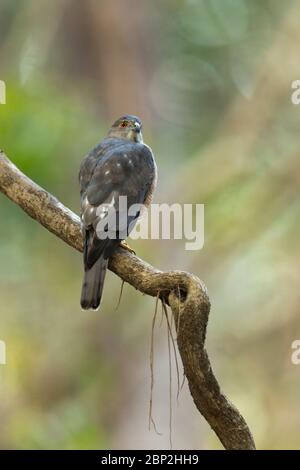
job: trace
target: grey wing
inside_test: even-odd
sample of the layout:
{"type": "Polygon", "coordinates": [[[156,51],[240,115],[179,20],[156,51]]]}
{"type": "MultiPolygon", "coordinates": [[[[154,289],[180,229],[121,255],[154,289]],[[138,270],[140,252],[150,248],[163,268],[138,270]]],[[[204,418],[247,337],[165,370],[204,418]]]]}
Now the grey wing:
{"type": "Polygon", "coordinates": [[[88,184],[86,184],[85,169],[89,173],[92,163],[92,159],[84,164],[81,173],[83,177],[81,202],[82,206],[82,220],[83,226],[86,231],[86,243],[84,260],[86,267],[91,267],[101,254],[107,259],[122,239],[126,238],[139,215],[139,211],[133,212],[129,217],[127,209],[134,204],[143,204],[155,177],[155,167],[151,151],[144,145],[128,143],[122,143],[108,148],[94,166],[90,175],[88,184]],[[115,236],[110,233],[108,225],[110,211],[116,216],[115,236]],[[120,196],[126,196],[127,208],[120,204],[120,196]]]}
{"type": "Polygon", "coordinates": [[[86,156],[83,160],[80,166],[79,177],[81,198],[86,192],[89,185],[95,169],[100,160],[104,156],[107,149],[107,145],[105,145],[105,141],[103,141],[90,152],[86,156]]]}

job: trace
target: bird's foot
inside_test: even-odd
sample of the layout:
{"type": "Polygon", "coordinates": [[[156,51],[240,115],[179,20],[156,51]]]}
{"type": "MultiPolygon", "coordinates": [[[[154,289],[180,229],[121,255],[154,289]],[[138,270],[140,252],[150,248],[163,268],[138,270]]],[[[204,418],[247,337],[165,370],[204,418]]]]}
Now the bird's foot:
{"type": "Polygon", "coordinates": [[[120,246],[124,249],[135,255],[137,253],[127,244],[128,243],[124,240],[120,242],[120,246]]]}

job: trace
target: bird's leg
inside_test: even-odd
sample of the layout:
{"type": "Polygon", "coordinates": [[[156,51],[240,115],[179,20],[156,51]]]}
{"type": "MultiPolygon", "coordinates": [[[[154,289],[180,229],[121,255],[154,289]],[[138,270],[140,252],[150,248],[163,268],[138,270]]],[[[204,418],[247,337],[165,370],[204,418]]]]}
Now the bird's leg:
{"type": "Polygon", "coordinates": [[[120,242],[120,246],[124,249],[135,255],[136,253],[127,243],[125,240],[123,240],[120,242]]]}

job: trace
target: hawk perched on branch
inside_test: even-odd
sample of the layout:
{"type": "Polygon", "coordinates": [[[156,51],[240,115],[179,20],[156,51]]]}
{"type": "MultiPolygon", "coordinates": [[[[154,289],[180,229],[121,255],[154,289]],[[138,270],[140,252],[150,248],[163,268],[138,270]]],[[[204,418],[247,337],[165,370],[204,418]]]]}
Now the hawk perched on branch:
{"type": "Polygon", "coordinates": [[[141,131],[142,124],[139,118],[126,114],[116,121],[112,126],[106,138],[93,150],[85,157],[81,165],[79,174],[81,201],[81,214],[84,242],[84,278],[82,287],[81,302],[82,309],[97,309],[100,305],[108,259],[117,247],[129,234],[139,216],[139,212],[133,214],[127,210],[134,204],[142,204],[147,207],[151,202],[156,183],[157,172],[154,156],[150,148],[144,144],[141,131]],[[108,228],[108,214],[112,211],[116,212],[116,221],[125,221],[125,232],[118,222],[115,228],[115,237],[111,238],[108,228]],[[124,211],[123,205],[119,204],[120,196],[127,196],[127,207],[124,211]]]}

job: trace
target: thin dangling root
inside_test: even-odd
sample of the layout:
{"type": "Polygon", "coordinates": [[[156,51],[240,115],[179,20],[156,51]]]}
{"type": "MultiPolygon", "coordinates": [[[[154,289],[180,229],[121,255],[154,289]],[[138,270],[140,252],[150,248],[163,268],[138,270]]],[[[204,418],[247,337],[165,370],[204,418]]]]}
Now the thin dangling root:
{"type": "MultiPolygon", "coordinates": [[[[173,416],[172,401],[172,368],[171,347],[170,343],[171,331],[169,327],[168,317],[167,319],[167,329],[168,349],[169,370],[169,438],[170,448],[172,451],[172,420],[173,416]]],[[[165,314],[167,318],[167,312],[165,309],[165,314]]]]}
{"type": "Polygon", "coordinates": [[[180,327],[181,311],[181,294],[179,286],[177,286],[178,290],[178,313],[177,330],[177,338],[178,338],[180,327]]]}
{"type": "Polygon", "coordinates": [[[120,293],[119,296],[118,301],[116,306],[115,311],[117,311],[120,305],[123,292],[123,290],[125,282],[126,281],[122,280],[120,293]]]}
{"type": "Polygon", "coordinates": [[[155,311],[152,322],[151,335],[150,357],[150,366],[151,380],[150,391],[149,412],[148,429],[151,430],[151,423],[156,433],[156,434],[161,435],[161,433],[157,430],[155,421],[154,420],[152,414],[153,400],[154,378],[154,332],[156,319],[157,315],[158,305],[158,301],[160,293],[158,290],[157,294],[155,307],[155,311]]]}
{"type": "Polygon", "coordinates": [[[185,383],[186,377],[185,373],[183,373],[183,377],[182,382],[180,388],[180,392],[182,390],[185,383]]]}
{"type": "Polygon", "coordinates": [[[159,327],[161,327],[163,322],[164,316],[164,314],[163,303],[161,299],[161,318],[160,322],[159,327]]]}
{"type": "Polygon", "coordinates": [[[174,353],[175,363],[176,367],[177,383],[177,398],[178,400],[180,389],[180,384],[179,371],[179,367],[177,353],[174,337],[172,331],[172,326],[170,323],[169,319],[166,305],[164,300],[162,300],[162,304],[166,319],[169,333],[170,333],[170,336],[174,353]]]}

